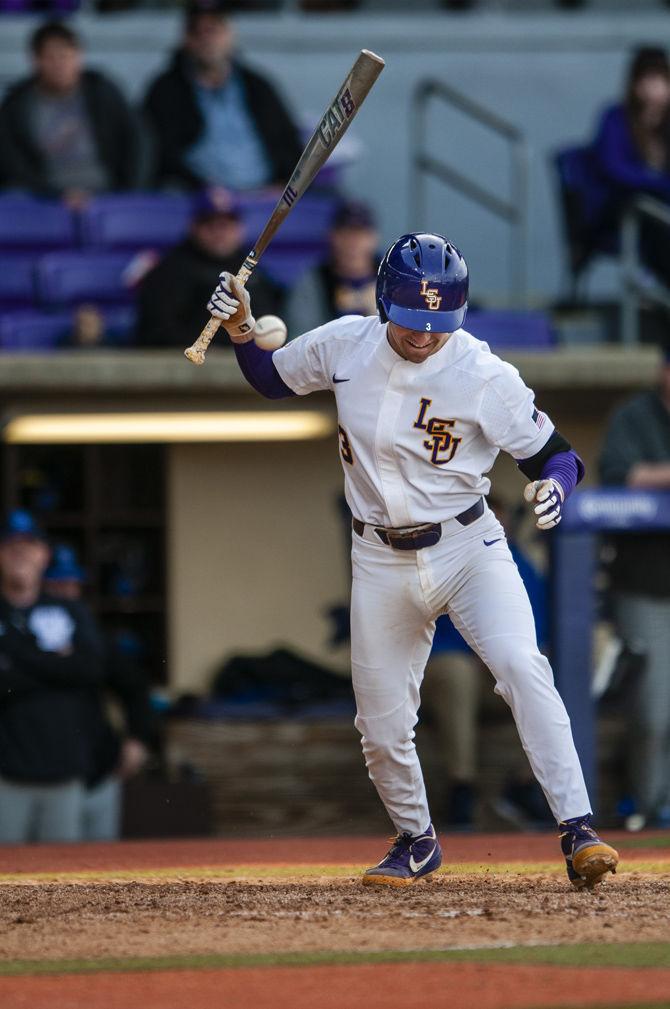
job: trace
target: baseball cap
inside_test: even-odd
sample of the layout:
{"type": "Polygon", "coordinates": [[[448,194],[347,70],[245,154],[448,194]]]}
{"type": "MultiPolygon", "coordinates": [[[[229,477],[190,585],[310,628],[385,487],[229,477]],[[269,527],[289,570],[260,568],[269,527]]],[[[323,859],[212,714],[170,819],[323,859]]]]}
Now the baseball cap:
{"type": "Polygon", "coordinates": [[[234,5],[228,0],[195,0],[191,0],[186,5],[184,11],[186,29],[190,29],[200,15],[211,15],[219,17],[223,20],[228,18],[232,13],[234,5]]]}
{"type": "Polygon", "coordinates": [[[350,228],[373,229],[377,228],[373,213],[369,206],[361,201],[355,201],[354,200],[341,202],[336,209],[331,224],[331,228],[350,228]]]}
{"type": "Polygon", "coordinates": [[[59,581],[64,580],[71,580],[79,582],[83,582],[85,578],[83,569],[78,563],[75,550],[67,544],[57,544],[53,549],[51,562],[44,576],[45,580],[59,581]]]}
{"type": "Polygon", "coordinates": [[[0,542],[6,542],[13,539],[32,539],[47,542],[47,536],[29,511],[22,509],[15,509],[8,514],[0,529],[0,542]]]}
{"type": "Polygon", "coordinates": [[[215,187],[198,193],[193,201],[193,222],[198,223],[217,217],[223,217],[236,222],[241,220],[241,213],[227,190],[215,187]]]}

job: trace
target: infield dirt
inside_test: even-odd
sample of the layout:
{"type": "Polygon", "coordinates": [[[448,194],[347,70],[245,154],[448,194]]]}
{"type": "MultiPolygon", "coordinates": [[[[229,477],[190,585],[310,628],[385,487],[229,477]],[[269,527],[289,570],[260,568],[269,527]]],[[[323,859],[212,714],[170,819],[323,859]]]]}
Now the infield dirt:
{"type": "Polygon", "coordinates": [[[356,878],[269,876],[254,880],[188,879],[188,875],[170,880],[5,883],[0,890],[0,960],[39,960],[204,954],[371,950],[410,950],[501,945],[666,941],[670,936],[670,874],[623,873],[592,893],[573,893],[561,875],[483,874],[442,874],[409,890],[363,888],[356,878]]]}

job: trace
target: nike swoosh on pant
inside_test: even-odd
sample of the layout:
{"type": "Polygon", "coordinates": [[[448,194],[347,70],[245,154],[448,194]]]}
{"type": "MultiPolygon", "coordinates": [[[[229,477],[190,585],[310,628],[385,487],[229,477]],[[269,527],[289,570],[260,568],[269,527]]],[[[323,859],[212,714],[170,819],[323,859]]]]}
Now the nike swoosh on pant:
{"type": "Polygon", "coordinates": [[[430,860],[433,856],[437,847],[435,845],[427,857],[418,863],[414,859],[413,855],[410,855],[410,859],[409,864],[412,872],[417,872],[421,870],[430,860]]]}
{"type": "Polygon", "coordinates": [[[483,540],[483,542],[485,546],[489,546],[501,541],[502,537],[496,539],[488,541],[487,540],[483,540]]]}
{"type": "Polygon", "coordinates": [[[351,379],[347,378],[337,378],[335,374],[333,374],[332,378],[332,382],[337,383],[347,382],[351,379]]]}

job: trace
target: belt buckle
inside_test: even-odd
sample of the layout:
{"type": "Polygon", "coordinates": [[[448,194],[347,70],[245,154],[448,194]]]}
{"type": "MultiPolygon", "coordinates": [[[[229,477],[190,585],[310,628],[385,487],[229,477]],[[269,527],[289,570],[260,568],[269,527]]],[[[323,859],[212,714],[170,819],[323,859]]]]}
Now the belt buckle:
{"type": "Polygon", "coordinates": [[[419,526],[397,530],[383,530],[389,546],[398,550],[416,550],[435,545],[440,540],[442,533],[441,526],[431,523],[426,523],[419,526]]]}

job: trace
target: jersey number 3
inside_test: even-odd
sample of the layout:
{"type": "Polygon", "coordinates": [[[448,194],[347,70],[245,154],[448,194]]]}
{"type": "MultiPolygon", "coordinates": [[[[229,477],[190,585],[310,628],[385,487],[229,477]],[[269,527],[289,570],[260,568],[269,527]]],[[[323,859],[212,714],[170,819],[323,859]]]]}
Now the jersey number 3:
{"type": "Polygon", "coordinates": [[[350,465],[354,464],[353,452],[346,432],[341,425],[338,425],[339,438],[340,442],[340,451],[343,461],[350,465]]]}

